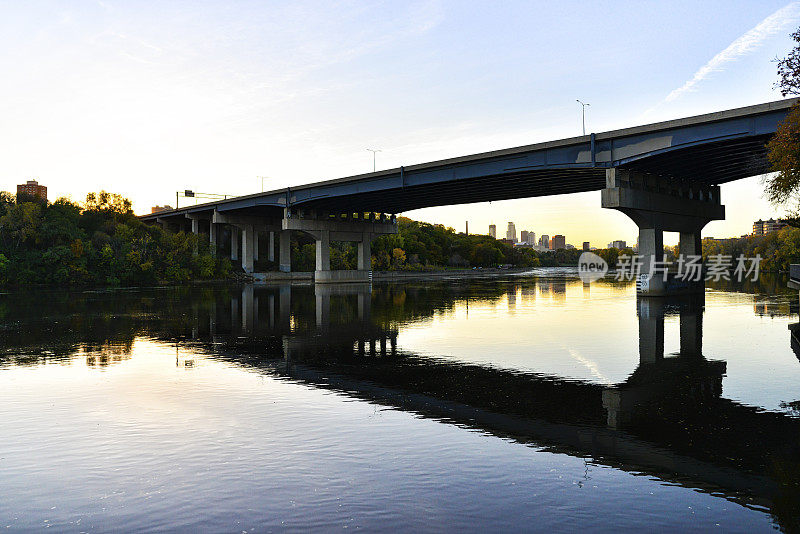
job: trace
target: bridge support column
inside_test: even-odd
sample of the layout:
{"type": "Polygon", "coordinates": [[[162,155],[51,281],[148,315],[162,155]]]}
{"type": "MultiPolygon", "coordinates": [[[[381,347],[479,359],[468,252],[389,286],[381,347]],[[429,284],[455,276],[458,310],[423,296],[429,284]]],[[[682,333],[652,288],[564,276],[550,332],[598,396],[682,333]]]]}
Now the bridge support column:
{"type": "Polygon", "coordinates": [[[193,246],[193,255],[197,256],[198,252],[198,245],[197,240],[199,239],[200,229],[200,224],[201,216],[194,214],[185,214],[185,217],[190,220],[191,230],[192,233],[195,237],[195,242],[193,246]]]}
{"type": "Polygon", "coordinates": [[[611,168],[606,171],[606,187],[602,192],[602,207],[616,209],[628,215],[639,227],[639,253],[641,265],[637,281],[637,295],[658,296],[671,294],[703,292],[704,288],[703,280],[695,281],[691,277],[679,278],[668,271],[668,266],[663,263],[663,231],[680,232],[680,253],[686,255],[700,255],[700,232],[709,221],[725,219],[725,208],[720,202],[720,187],[696,182],[679,181],[667,177],[645,174],[619,168],[611,168]]]}
{"type": "Polygon", "coordinates": [[[210,248],[212,256],[216,256],[217,252],[218,234],[218,225],[213,222],[209,222],[209,236],[210,248]]]}
{"type": "Polygon", "coordinates": [[[231,247],[231,255],[230,257],[232,261],[237,261],[239,258],[239,240],[238,229],[233,225],[229,226],[231,237],[230,243],[231,247]]]}
{"type": "Polygon", "coordinates": [[[358,270],[367,271],[371,271],[371,244],[372,236],[368,233],[363,233],[361,241],[358,242],[358,261],[357,266],[358,270]]]}
{"type": "Polygon", "coordinates": [[[279,243],[279,270],[282,272],[291,272],[291,230],[283,230],[280,232],[279,243]]]}
{"type": "Polygon", "coordinates": [[[197,239],[199,239],[200,227],[200,223],[199,219],[193,218],[191,221],[191,230],[195,237],[195,241],[193,245],[193,255],[197,256],[198,252],[198,246],[197,239]]]}
{"type": "Polygon", "coordinates": [[[259,232],[257,227],[254,227],[253,234],[253,257],[254,261],[259,261],[259,232]]]}
{"type": "Polygon", "coordinates": [[[275,261],[275,252],[274,248],[275,231],[268,231],[268,261],[273,262],[275,261]]]}
{"type": "Polygon", "coordinates": [[[247,273],[252,273],[254,269],[254,235],[255,233],[253,224],[248,224],[241,227],[242,233],[242,268],[247,273]]]}
{"type": "Polygon", "coordinates": [[[316,272],[325,271],[330,271],[330,234],[329,230],[320,230],[316,239],[316,272]]]}
{"type": "MultiPolygon", "coordinates": [[[[649,286],[649,291],[655,293],[663,292],[665,284],[664,275],[659,269],[663,266],[664,257],[663,236],[663,231],[659,228],[645,228],[639,227],[638,254],[643,259],[640,269],[640,278],[647,278],[649,286]]],[[[641,281],[637,287],[641,287],[641,281]]]]}
{"type": "Polygon", "coordinates": [[[702,254],[701,233],[701,227],[692,232],[680,232],[679,241],[679,255],[683,255],[684,257],[702,254]]]}

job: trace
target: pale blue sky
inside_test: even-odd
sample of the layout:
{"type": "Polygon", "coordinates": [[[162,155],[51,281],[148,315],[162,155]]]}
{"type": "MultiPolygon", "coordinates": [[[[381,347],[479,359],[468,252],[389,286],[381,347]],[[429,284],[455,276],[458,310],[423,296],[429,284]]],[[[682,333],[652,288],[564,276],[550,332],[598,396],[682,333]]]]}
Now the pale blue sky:
{"type": "MultiPolygon", "coordinates": [[[[79,1],[0,1],[0,114],[0,189],[13,190],[15,184],[34,176],[49,187],[51,199],[66,194],[80,201],[87,192],[103,188],[130,196],[138,213],[155,204],[174,203],[175,190],[245,194],[261,189],[260,176],[269,176],[268,189],[371,171],[372,155],[365,148],[379,148],[378,168],[386,168],[580,134],[580,99],[588,102],[587,131],[600,131],[779,99],[773,58],[785,55],[792,45],[788,35],[800,25],[800,4],[777,1],[665,2],[487,2],[451,1],[365,2],[157,2],[79,1]]],[[[485,232],[492,222],[502,230],[510,219],[520,229],[567,236],[568,243],[602,245],[616,238],[635,242],[636,228],[623,214],[599,208],[599,193],[417,210],[406,215],[463,229],[467,219],[473,232],[485,232]]],[[[757,178],[723,187],[729,220],[710,224],[704,235],[729,236],[748,232],[754,219],[780,214],[763,200],[757,178]]]]}

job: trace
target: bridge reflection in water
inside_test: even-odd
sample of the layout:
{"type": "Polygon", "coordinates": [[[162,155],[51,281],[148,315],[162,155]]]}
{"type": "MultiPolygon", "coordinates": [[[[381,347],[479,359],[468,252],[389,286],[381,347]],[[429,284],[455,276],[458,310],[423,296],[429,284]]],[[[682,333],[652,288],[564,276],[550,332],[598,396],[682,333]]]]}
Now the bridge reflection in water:
{"type": "MultiPolygon", "coordinates": [[[[203,308],[195,308],[192,340],[214,357],[384,405],[545,448],[706,491],[750,507],[769,509],[783,527],[794,529],[800,516],[800,421],[788,415],[760,410],[722,397],[722,380],[726,370],[726,363],[704,357],[702,343],[704,295],[675,298],[638,298],[639,364],[623,382],[607,385],[555,376],[460,363],[415,354],[398,348],[398,326],[432,314],[436,309],[405,309],[399,316],[393,303],[405,291],[390,287],[316,285],[301,287],[245,287],[226,302],[215,300],[203,308]],[[676,315],[680,318],[680,351],[675,354],[664,354],[664,319],[676,315]]],[[[563,282],[556,282],[549,287],[557,300],[563,282]]],[[[470,299],[448,289],[445,299],[470,299]]],[[[513,304],[516,287],[509,289],[509,307],[513,304]]]]}
{"type": "Polygon", "coordinates": [[[192,360],[177,358],[178,365],[187,366],[206,356],[236,365],[508,439],[705,491],[749,507],[769,511],[784,529],[800,529],[800,419],[740,403],[721,396],[726,363],[706,357],[702,346],[704,295],[636,300],[639,340],[639,362],[622,382],[610,384],[436,358],[404,350],[401,334],[413,324],[452,312],[458,304],[493,306],[505,298],[510,310],[524,302],[547,295],[556,303],[564,303],[566,285],[580,282],[541,278],[533,280],[471,284],[255,286],[147,291],[63,298],[63,302],[48,294],[28,307],[10,302],[20,313],[18,329],[10,325],[0,336],[6,351],[0,363],[24,364],[85,356],[92,367],[103,361],[95,356],[107,350],[125,355],[136,338],[143,336],[187,348],[192,360]],[[42,341],[23,310],[44,309],[44,300],[50,311],[67,317],[48,326],[52,344],[38,357],[42,341]],[[679,352],[665,355],[665,319],[678,316],[680,324],[679,352]]]}

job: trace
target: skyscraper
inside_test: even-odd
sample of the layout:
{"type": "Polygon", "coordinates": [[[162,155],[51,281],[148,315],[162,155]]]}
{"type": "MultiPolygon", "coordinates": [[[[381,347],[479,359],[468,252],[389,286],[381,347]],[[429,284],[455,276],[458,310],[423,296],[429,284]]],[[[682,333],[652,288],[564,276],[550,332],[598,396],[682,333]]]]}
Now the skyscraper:
{"type": "Polygon", "coordinates": [[[522,230],[520,233],[520,242],[526,244],[528,243],[529,237],[529,232],[526,230],[522,230]]]}
{"type": "Polygon", "coordinates": [[[590,242],[583,242],[583,248],[582,246],[583,251],[589,251],[590,249],[590,242]]]}
{"type": "Polygon", "coordinates": [[[565,236],[560,234],[558,235],[554,235],[551,242],[551,250],[565,249],[566,245],[565,236]]]}
{"type": "Polygon", "coordinates": [[[536,236],[535,232],[531,231],[530,230],[529,235],[528,244],[532,245],[536,245],[536,236]]]}
{"type": "Polygon", "coordinates": [[[496,238],[496,225],[492,224],[493,225],[489,225],[489,236],[493,238],[496,238]]]}
{"type": "Polygon", "coordinates": [[[508,227],[507,232],[506,239],[513,243],[517,243],[517,235],[515,226],[513,222],[508,222],[508,227]]]}
{"type": "Polygon", "coordinates": [[[549,235],[543,233],[539,240],[539,246],[545,248],[550,248],[550,239],[549,235]]]}

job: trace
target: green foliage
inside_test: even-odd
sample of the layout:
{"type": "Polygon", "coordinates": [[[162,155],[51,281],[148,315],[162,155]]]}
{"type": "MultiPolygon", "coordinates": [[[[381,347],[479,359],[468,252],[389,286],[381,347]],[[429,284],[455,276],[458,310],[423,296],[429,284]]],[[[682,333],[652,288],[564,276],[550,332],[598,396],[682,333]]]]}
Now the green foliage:
{"type": "Polygon", "coordinates": [[[0,285],[56,284],[61,285],[151,285],[163,283],[180,283],[195,279],[209,279],[227,276],[231,268],[229,260],[213,258],[206,243],[200,243],[194,234],[168,232],[157,226],[145,225],[133,215],[130,201],[118,195],[101,192],[88,195],[84,207],[62,198],[50,204],[41,200],[17,199],[7,193],[0,193],[0,285]]]}
{"type": "MultiPolygon", "coordinates": [[[[765,178],[765,192],[768,199],[775,204],[783,204],[797,199],[797,195],[800,190],[800,109],[795,104],[790,111],[785,120],[780,123],[775,134],[767,145],[770,168],[777,173],[765,178]]],[[[777,61],[779,81],[775,84],[780,90],[783,96],[800,94],[800,29],[791,35],[796,44],[786,57],[777,61]]]]}
{"type": "Polygon", "coordinates": [[[768,200],[775,204],[782,204],[790,201],[800,190],[800,107],[794,106],[785,119],[779,126],[775,134],[768,144],[768,157],[772,170],[778,173],[765,178],[765,190],[768,200]]]}
{"type": "Polygon", "coordinates": [[[762,259],[760,266],[761,271],[769,272],[788,271],[790,263],[800,263],[800,229],[792,227],[785,227],[779,231],[760,236],[748,236],[743,238],[720,241],[704,240],[702,244],[702,254],[705,262],[710,255],[730,255],[734,263],[739,255],[750,258],[760,255],[762,259]]]}
{"type": "Polygon", "coordinates": [[[511,265],[519,267],[534,267],[542,265],[576,265],[578,254],[573,250],[561,250],[553,252],[537,252],[530,248],[515,247],[486,235],[468,235],[456,233],[454,229],[441,225],[415,221],[401,216],[398,220],[398,234],[383,236],[372,243],[372,268],[378,270],[425,270],[452,267],[497,267],[503,265],[511,265]]]}

